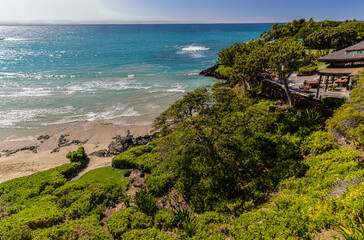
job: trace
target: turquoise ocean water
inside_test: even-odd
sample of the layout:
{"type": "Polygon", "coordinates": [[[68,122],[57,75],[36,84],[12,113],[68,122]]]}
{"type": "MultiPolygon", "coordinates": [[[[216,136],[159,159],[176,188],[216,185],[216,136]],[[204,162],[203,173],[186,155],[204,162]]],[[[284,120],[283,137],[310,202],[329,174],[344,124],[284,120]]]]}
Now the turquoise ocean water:
{"type": "Polygon", "coordinates": [[[41,128],[41,127],[77,121],[90,121],[122,117],[145,116],[146,120],[167,108],[172,102],[181,97],[184,93],[200,86],[212,83],[212,79],[198,76],[199,71],[214,64],[217,59],[217,52],[235,42],[247,41],[252,38],[258,38],[261,33],[273,24],[211,24],[207,25],[191,24],[181,24],[179,25],[83,25],[61,26],[57,25],[39,26],[0,26],[0,38],[6,38],[0,41],[0,135],[14,131],[41,128]]]}

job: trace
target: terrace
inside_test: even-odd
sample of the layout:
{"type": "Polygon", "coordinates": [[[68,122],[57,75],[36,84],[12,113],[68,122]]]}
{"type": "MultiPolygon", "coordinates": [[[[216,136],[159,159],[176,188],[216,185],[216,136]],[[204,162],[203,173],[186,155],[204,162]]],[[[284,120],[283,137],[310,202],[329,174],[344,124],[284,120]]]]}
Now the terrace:
{"type": "Polygon", "coordinates": [[[364,40],[362,42],[320,58],[318,60],[319,62],[323,62],[330,65],[328,67],[319,71],[318,74],[311,76],[297,76],[296,74],[292,74],[289,78],[289,85],[292,89],[305,95],[309,95],[314,96],[319,99],[331,97],[340,98],[347,98],[351,95],[351,90],[356,87],[356,83],[358,78],[358,74],[364,69],[364,40]]]}

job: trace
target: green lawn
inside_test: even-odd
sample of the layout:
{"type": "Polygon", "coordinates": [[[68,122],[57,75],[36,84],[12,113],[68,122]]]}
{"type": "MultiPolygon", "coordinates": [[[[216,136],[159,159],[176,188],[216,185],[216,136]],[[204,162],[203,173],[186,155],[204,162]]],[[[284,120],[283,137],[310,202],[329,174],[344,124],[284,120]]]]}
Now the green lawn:
{"type": "MultiPolygon", "coordinates": [[[[110,166],[111,167],[103,167],[92,170],[86,173],[77,180],[77,181],[82,182],[91,181],[116,183],[120,183],[121,179],[123,176],[126,170],[125,169],[119,170],[121,169],[115,169],[110,166]]],[[[125,186],[128,181],[129,180],[125,179],[121,182],[125,186]]]]}

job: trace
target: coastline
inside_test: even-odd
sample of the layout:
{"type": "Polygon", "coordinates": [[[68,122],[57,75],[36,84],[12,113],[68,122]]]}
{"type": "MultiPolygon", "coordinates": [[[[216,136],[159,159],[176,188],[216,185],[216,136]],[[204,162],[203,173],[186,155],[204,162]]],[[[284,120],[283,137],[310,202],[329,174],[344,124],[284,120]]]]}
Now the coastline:
{"type": "Polygon", "coordinates": [[[124,121],[116,120],[112,121],[106,120],[102,120],[90,122],[76,122],[28,131],[4,140],[0,140],[0,183],[12,179],[29,175],[41,171],[47,170],[69,162],[65,155],[70,151],[75,151],[78,147],[83,146],[89,156],[90,161],[86,171],[102,166],[110,166],[112,157],[100,157],[90,154],[97,151],[107,149],[110,143],[118,136],[125,136],[129,133],[135,137],[148,135],[152,128],[152,122],[130,117],[124,121]],[[68,144],[59,144],[62,140],[68,144]]]}

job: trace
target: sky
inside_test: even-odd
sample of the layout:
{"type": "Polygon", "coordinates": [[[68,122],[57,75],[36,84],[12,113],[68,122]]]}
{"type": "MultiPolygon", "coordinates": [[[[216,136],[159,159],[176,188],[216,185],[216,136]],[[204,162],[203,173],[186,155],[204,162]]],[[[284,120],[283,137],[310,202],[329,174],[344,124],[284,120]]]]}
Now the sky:
{"type": "Polygon", "coordinates": [[[233,23],[286,22],[296,19],[303,18],[309,19],[311,17],[318,21],[321,20],[342,20],[351,19],[364,20],[364,0],[251,0],[0,0],[0,23],[233,23]]]}

